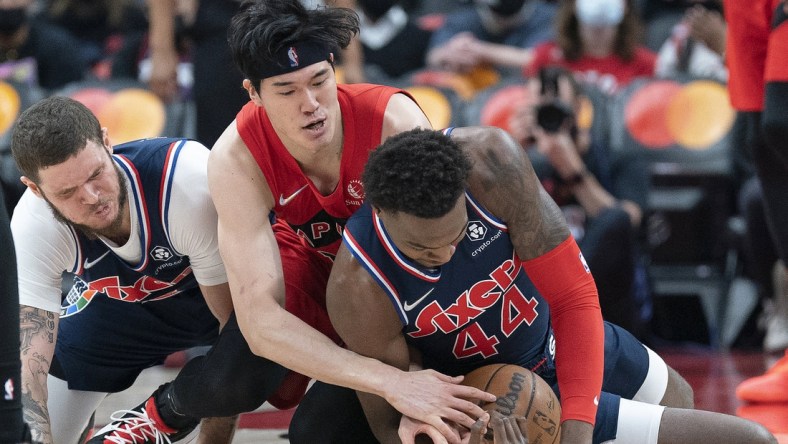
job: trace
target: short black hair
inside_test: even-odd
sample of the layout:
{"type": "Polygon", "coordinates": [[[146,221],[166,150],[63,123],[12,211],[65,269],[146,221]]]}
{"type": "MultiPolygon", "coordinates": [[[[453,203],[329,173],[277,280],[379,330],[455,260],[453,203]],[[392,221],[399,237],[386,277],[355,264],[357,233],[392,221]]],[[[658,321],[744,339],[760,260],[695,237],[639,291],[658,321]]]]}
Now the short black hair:
{"type": "Polygon", "coordinates": [[[12,154],[21,172],[35,183],[39,182],[41,169],[62,163],[86,147],[88,140],[103,145],[103,136],[100,123],[94,114],[80,102],[64,96],[51,96],[36,103],[22,113],[15,124],[12,135],[12,154]]]}
{"type": "Polygon", "coordinates": [[[260,75],[263,67],[273,59],[281,50],[298,42],[307,41],[319,42],[336,52],[347,47],[353,37],[359,30],[359,17],[352,9],[333,7],[319,7],[315,9],[306,9],[299,0],[248,0],[243,3],[240,11],[233,17],[228,33],[228,41],[234,61],[244,76],[252,82],[252,86],[257,89],[262,79],[260,75]]]}
{"type": "Polygon", "coordinates": [[[391,137],[375,150],[371,152],[362,177],[366,199],[373,207],[392,212],[401,212],[421,218],[436,218],[446,215],[454,206],[464,191],[472,162],[455,141],[440,131],[420,129],[417,128],[391,137]]]}

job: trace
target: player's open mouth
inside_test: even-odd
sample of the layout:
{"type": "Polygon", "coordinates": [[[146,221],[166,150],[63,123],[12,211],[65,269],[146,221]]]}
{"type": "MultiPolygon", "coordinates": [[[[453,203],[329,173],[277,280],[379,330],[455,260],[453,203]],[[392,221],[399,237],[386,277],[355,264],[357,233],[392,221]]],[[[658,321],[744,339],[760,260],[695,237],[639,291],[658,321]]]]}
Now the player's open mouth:
{"type": "Polygon", "coordinates": [[[325,120],[322,120],[315,122],[304,127],[304,129],[311,130],[313,131],[316,130],[322,129],[325,125],[325,120]]]}

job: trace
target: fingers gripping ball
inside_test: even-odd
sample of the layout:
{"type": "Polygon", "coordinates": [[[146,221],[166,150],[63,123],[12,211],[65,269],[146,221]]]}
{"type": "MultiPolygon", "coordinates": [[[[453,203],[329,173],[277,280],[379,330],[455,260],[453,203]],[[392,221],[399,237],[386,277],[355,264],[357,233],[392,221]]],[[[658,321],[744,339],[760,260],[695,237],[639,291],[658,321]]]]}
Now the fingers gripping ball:
{"type": "MultiPolygon", "coordinates": [[[[495,410],[506,416],[523,417],[527,419],[527,427],[525,431],[529,444],[551,444],[560,442],[560,422],[561,410],[559,402],[551,387],[540,377],[534,373],[517,365],[503,364],[493,364],[484,366],[472,371],[466,375],[462,384],[478,388],[498,396],[496,402],[481,406],[486,410],[495,410]]],[[[484,442],[489,444],[493,443],[491,435],[484,442]]]]}

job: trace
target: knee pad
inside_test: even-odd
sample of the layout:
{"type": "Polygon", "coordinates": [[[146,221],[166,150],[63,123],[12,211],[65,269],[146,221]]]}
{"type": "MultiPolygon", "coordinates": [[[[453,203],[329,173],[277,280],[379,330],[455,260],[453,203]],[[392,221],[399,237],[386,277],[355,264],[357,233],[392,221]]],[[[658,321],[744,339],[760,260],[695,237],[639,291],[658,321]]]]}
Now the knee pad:
{"type": "Polygon", "coordinates": [[[666,392],[669,377],[667,365],[655,352],[644,346],[648,354],[649,360],[649,365],[647,374],[643,383],[633,398],[633,401],[657,405],[661,402],[666,392]]]}
{"type": "Polygon", "coordinates": [[[604,444],[657,444],[661,420],[665,407],[657,405],[628,400],[622,398],[620,403],[616,437],[615,439],[605,442],[604,444]]]}

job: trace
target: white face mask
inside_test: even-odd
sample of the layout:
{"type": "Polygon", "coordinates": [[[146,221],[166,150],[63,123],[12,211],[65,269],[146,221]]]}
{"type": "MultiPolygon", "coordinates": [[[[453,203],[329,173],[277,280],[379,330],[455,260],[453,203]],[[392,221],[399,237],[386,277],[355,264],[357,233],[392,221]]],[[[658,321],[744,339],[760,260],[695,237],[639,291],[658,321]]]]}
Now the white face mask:
{"type": "Polygon", "coordinates": [[[584,24],[592,26],[616,26],[621,23],[625,10],[625,5],[624,0],[577,0],[576,5],[576,13],[579,21],[584,24]]]}

